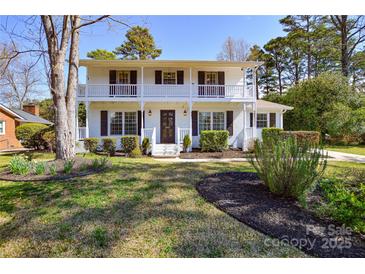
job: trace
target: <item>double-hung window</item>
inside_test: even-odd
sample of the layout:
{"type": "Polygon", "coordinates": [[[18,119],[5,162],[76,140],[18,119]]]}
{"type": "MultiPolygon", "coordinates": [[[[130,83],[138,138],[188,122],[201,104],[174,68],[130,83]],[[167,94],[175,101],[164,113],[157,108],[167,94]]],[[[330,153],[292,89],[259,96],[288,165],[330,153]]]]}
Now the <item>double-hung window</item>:
{"type": "Polygon", "coordinates": [[[263,128],[268,127],[268,120],[267,113],[257,113],[257,128],[263,128]]]}
{"type": "Polygon", "coordinates": [[[136,112],[125,112],[124,126],[125,130],[125,135],[136,135],[137,133],[137,117],[136,112]]]}
{"type": "Polygon", "coordinates": [[[129,84],[130,82],[130,75],[129,71],[118,71],[118,84],[129,84]]]}
{"type": "Polygon", "coordinates": [[[163,84],[176,84],[176,72],[163,72],[163,84]]]}
{"type": "Polygon", "coordinates": [[[4,135],[5,133],[5,121],[0,121],[0,135],[4,135]]]}
{"type": "Polygon", "coordinates": [[[111,114],[110,132],[111,135],[122,135],[123,133],[123,112],[114,112],[112,113],[111,114]]]}
{"type": "Polygon", "coordinates": [[[199,112],[199,131],[206,130],[224,130],[225,128],[225,117],[224,112],[199,112]]]}
{"type": "Polygon", "coordinates": [[[218,85],[218,72],[205,72],[205,84],[208,85],[218,85]]]}

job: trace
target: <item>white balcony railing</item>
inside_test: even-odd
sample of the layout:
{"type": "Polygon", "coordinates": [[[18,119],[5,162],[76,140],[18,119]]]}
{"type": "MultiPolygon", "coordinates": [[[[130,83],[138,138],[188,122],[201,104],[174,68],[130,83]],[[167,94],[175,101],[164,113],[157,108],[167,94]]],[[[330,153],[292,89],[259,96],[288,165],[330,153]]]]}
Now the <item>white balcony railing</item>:
{"type": "Polygon", "coordinates": [[[79,85],[78,94],[77,92],[78,97],[88,97],[92,98],[109,97],[121,97],[138,98],[143,97],[148,98],[159,97],[163,98],[184,97],[188,98],[191,96],[193,98],[230,98],[234,99],[253,98],[254,93],[253,91],[253,87],[245,87],[242,85],[192,85],[187,84],[183,85],[175,85],[135,84],[91,84],[89,85],[79,85]],[[190,95],[190,89],[193,94],[190,95]]]}

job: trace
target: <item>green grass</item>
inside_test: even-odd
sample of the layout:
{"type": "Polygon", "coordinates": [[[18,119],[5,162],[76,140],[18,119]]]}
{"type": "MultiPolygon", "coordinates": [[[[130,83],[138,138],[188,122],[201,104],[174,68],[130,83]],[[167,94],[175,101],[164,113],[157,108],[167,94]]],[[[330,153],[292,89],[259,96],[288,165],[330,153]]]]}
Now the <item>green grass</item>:
{"type": "Polygon", "coordinates": [[[336,146],[332,145],[334,146],[326,146],[325,149],[332,151],[342,152],[347,153],[360,155],[364,155],[365,157],[365,145],[340,145],[336,146]]]}
{"type": "MultiPolygon", "coordinates": [[[[200,197],[195,188],[195,184],[205,176],[213,173],[227,171],[252,171],[248,163],[168,163],[147,159],[112,158],[113,167],[105,172],[71,180],[54,182],[0,182],[0,257],[302,257],[306,255],[297,249],[287,246],[269,247],[264,244],[266,236],[250,228],[217,209],[200,197]]],[[[329,162],[328,175],[341,167],[350,166],[365,169],[365,165],[334,162],[329,162]]],[[[0,165],[6,166],[10,156],[0,156],[0,165]]],[[[53,155],[38,155],[43,159],[51,158],[53,155]]]]}

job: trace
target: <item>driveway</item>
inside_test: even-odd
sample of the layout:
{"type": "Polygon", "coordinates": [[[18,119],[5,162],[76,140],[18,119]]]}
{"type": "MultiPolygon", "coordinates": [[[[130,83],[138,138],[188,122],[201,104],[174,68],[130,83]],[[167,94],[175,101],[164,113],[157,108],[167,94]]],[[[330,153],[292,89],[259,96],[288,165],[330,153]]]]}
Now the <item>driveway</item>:
{"type": "Polygon", "coordinates": [[[329,157],[332,157],[328,160],[340,161],[343,161],[361,163],[365,163],[365,156],[353,154],[340,152],[325,150],[325,152],[327,152],[329,157]]]}

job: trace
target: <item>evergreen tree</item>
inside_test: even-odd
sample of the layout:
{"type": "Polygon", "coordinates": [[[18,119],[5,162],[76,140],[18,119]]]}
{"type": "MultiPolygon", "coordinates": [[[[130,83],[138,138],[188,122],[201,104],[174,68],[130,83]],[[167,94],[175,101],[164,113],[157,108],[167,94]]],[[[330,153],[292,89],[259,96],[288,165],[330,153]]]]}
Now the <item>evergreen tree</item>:
{"type": "Polygon", "coordinates": [[[104,49],[98,49],[91,51],[87,53],[87,57],[90,58],[97,60],[115,60],[117,59],[115,54],[104,49]]]}

